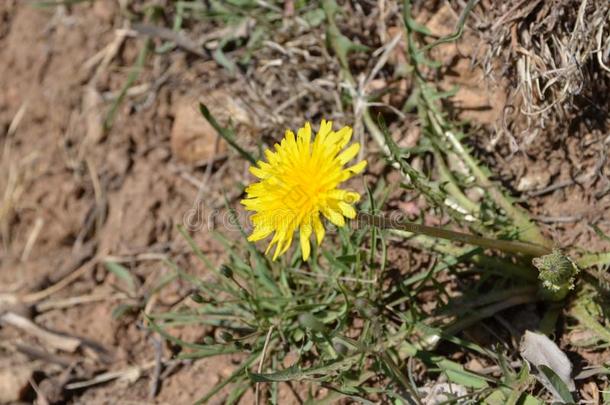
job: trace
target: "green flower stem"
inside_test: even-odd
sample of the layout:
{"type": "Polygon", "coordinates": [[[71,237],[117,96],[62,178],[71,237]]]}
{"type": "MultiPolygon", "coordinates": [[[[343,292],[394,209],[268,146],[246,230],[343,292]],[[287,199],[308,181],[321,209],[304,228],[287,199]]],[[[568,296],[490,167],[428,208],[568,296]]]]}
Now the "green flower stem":
{"type": "MultiPolygon", "coordinates": [[[[486,269],[491,269],[506,276],[512,276],[520,278],[530,282],[537,282],[538,278],[537,273],[533,267],[518,265],[504,258],[477,253],[473,254],[472,250],[477,248],[467,247],[459,247],[449,242],[439,240],[422,234],[417,235],[410,232],[400,230],[392,229],[391,233],[401,238],[408,238],[421,248],[433,250],[438,253],[452,256],[460,260],[465,260],[486,269]]],[[[411,277],[408,281],[410,284],[423,280],[426,276],[425,272],[411,277]]]]}
{"type": "Polygon", "coordinates": [[[358,214],[358,220],[369,225],[375,226],[382,229],[396,229],[443,239],[471,244],[479,247],[499,250],[508,253],[526,255],[524,256],[538,257],[546,255],[552,252],[548,248],[541,246],[523,242],[515,241],[490,239],[473,235],[409,222],[400,221],[391,221],[380,215],[374,215],[362,212],[358,214]]]}
{"type": "Polygon", "coordinates": [[[557,321],[559,317],[563,310],[563,302],[553,302],[548,306],[542,319],[540,322],[538,329],[540,332],[548,336],[554,334],[555,332],[557,321]]]}

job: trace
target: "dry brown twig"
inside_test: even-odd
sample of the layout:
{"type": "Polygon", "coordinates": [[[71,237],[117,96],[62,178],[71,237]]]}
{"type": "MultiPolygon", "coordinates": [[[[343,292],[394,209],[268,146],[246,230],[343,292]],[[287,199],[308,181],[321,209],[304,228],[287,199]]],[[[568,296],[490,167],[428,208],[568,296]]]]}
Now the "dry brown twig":
{"type": "Polygon", "coordinates": [[[1,322],[12,326],[26,333],[39,339],[54,349],[56,349],[68,352],[73,353],[81,346],[82,342],[80,339],[73,337],[52,332],[51,332],[40,327],[30,320],[22,316],[12,312],[8,312],[0,316],[1,322]]]}
{"type": "Polygon", "coordinates": [[[71,383],[68,384],[64,387],[68,390],[74,390],[88,387],[110,381],[117,380],[125,381],[132,383],[138,380],[143,373],[154,367],[156,361],[152,360],[142,365],[129,367],[121,370],[102,373],[89,380],[71,383]]]}

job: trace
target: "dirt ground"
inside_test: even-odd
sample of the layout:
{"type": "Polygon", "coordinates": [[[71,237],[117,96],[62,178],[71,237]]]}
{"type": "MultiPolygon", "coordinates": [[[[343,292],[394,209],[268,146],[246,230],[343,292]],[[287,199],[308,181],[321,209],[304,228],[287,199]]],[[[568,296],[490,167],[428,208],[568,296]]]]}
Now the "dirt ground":
{"type": "MultiPolygon", "coordinates": [[[[223,256],[222,248],[210,237],[206,223],[222,224],[222,195],[225,189],[233,203],[238,197],[230,186],[245,178],[246,164],[226,148],[198,114],[196,101],[203,97],[227,108],[246,136],[278,136],[270,131],[288,124],[280,122],[265,126],[245,107],[225,97],[240,99],[243,78],[230,77],[215,61],[180,50],[148,59],[142,72],[120,106],[108,131],[103,128],[107,110],[126,82],[145,39],[119,25],[118,2],[98,1],[65,8],[34,8],[25,1],[1,1],[0,7],[0,141],[4,149],[0,166],[1,204],[0,308],[65,337],[60,343],[6,323],[0,327],[0,376],[21,387],[23,400],[53,403],[189,403],[205,394],[222,377],[230,374],[235,362],[229,357],[191,362],[170,362],[158,371],[155,358],[171,359],[172,347],[147,329],[140,312],[151,313],[176,307],[190,294],[190,287],[176,280],[157,294],[153,288],[171,271],[162,259],[169,256],[202,279],[206,275],[175,228],[178,223],[193,227],[196,242],[219,263],[223,256]],[[109,259],[120,262],[136,276],[136,285],[132,288],[102,265],[109,259]],[[106,372],[119,372],[107,382],[90,381],[106,372]],[[91,386],[65,388],[75,381],[91,382],[91,386]],[[117,308],[129,303],[127,313],[117,318],[117,308]],[[68,350],[55,350],[76,341],[68,350]],[[17,293],[25,302],[11,299],[17,293]]],[[[609,132],[584,117],[578,127],[553,136],[540,135],[526,143],[518,138],[519,150],[511,149],[512,138],[482,135],[472,143],[479,146],[479,155],[509,188],[518,192],[530,211],[559,246],[578,246],[588,249],[610,249],[610,243],[597,236],[591,224],[610,234],[609,132]]],[[[460,84],[459,102],[475,125],[492,127],[502,120],[502,108],[497,101],[506,96],[501,84],[490,87],[466,61],[456,63],[446,77],[448,85],[460,84]]],[[[189,328],[175,332],[188,341],[200,340],[207,331],[189,328]]],[[[460,52],[448,44],[445,57],[454,58],[460,52]]],[[[242,403],[251,403],[253,393],[247,393],[242,403]]],[[[299,402],[287,393],[286,403],[299,402]]]]}
{"type": "MultiPolygon", "coordinates": [[[[163,68],[163,86],[153,92],[146,90],[136,100],[130,98],[121,106],[111,131],[102,133],[102,94],[120,91],[138,51],[134,39],[124,40],[110,69],[97,76],[90,59],[118,38],[113,24],[117,8],[115,2],[95,2],[94,6],[75,7],[68,16],[51,9],[36,9],[23,2],[2,2],[0,42],[0,125],[3,135],[3,189],[9,190],[1,207],[16,213],[4,227],[0,279],[3,292],[41,291],[77,270],[83,274],[76,282],[47,298],[52,308],[30,312],[26,305],[17,305],[40,326],[84,340],[72,355],[50,360],[44,355],[26,355],[27,349],[37,347],[33,340],[10,327],[2,327],[2,369],[23,368],[49,402],[72,400],[83,403],[107,403],[148,401],[151,384],[148,378],[106,384],[88,389],[62,391],[62,379],[88,379],[104,371],[121,371],[132,366],[144,366],[142,377],[152,372],[148,363],[155,358],[155,343],[144,325],[133,315],[115,319],[111,314],[118,304],[116,297],[124,288],[116,277],[106,273],[99,263],[107,256],[114,256],[138,276],[139,291],[146,291],[170,270],[159,259],[170,253],[179,257],[188,250],[174,227],[193,209],[198,190],[197,177],[203,177],[204,170],[174,159],[173,154],[187,148],[183,143],[172,149],[169,142],[176,105],[185,99],[180,109],[196,108],[197,95],[206,94],[215,86],[209,76],[217,75],[217,65],[204,60],[190,61],[187,75],[185,54],[176,55],[170,66],[154,67],[141,75],[141,82],[155,87],[163,68]],[[82,304],[63,307],[62,298],[81,297],[82,304]]],[[[187,403],[205,394],[218,380],[217,375],[231,372],[231,359],[215,359],[186,366],[178,363],[163,381],[153,400],[158,403],[187,403]]],[[[176,285],[173,292],[157,299],[146,311],[170,307],[190,293],[187,286],[176,285]]],[[[195,236],[213,257],[219,251],[202,231],[195,236]]],[[[188,268],[201,277],[200,264],[188,268]]],[[[170,354],[166,346],[159,352],[167,358],[170,354]]],[[[194,115],[187,110],[186,119],[194,115]]]]}

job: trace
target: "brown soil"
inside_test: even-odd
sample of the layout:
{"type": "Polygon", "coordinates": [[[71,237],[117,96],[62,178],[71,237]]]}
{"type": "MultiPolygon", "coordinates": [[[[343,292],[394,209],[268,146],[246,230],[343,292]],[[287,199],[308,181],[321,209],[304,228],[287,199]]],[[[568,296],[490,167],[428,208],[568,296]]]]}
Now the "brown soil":
{"type": "MultiPolygon", "coordinates": [[[[218,76],[216,64],[200,59],[189,63],[189,73],[184,75],[185,55],[177,52],[168,67],[147,66],[137,83],[150,85],[152,89],[128,98],[120,107],[111,130],[104,134],[100,123],[109,104],[100,105],[105,93],[120,91],[143,40],[126,39],[108,69],[94,78],[97,64],[87,65],[91,58],[116,39],[115,20],[118,10],[115,1],[73,7],[67,15],[60,9],[36,9],[23,2],[0,3],[2,26],[0,41],[0,126],[4,135],[12,124],[16,129],[3,137],[2,190],[12,191],[3,201],[3,209],[10,204],[9,216],[3,211],[3,237],[0,267],[0,283],[2,293],[40,291],[75,271],[85,270],[79,280],[49,297],[54,303],[68,297],[99,298],[66,308],[26,311],[38,325],[60,333],[85,339],[101,349],[91,350],[80,348],[68,359],[70,367],[59,374],[57,365],[31,361],[38,356],[25,356],[16,345],[42,350],[45,358],[53,351],[43,343],[8,326],[0,329],[3,357],[1,367],[31,365],[42,396],[53,402],[71,399],[83,403],[112,403],[134,401],[165,403],[188,403],[205,394],[231,367],[231,359],[202,361],[189,365],[178,365],[162,382],[155,397],[150,396],[151,370],[147,368],[136,382],[119,381],[73,391],[56,390],[59,380],[87,380],[100,373],[146,364],[156,357],[152,336],[136,317],[113,318],[112,313],[119,303],[114,297],[126,288],[121,280],[106,272],[101,263],[111,256],[122,261],[140,283],[137,295],[151,290],[169,270],[158,258],[170,253],[195,275],[203,275],[201,266],[182,254],[188,250],[175,229],[194,206],[198,190],[193,179],[202,179],[205,171],[174,158],[170,142],[175,100],[191,98],[188,108],[196,108],[194,95],[206,94],[210,89],[206,75],[218,76]],[[152,90],[159,79],[161,68],[168,84],[152,90]]],[[[175,282],[145,309],[150,313],[166,309],[188,295],[189,286],[175,282]]],[[[201,246],[215,258],[218,251],[205,229],[194,234],[201,246]]],[[[217,180],[206,194],[218,193],[223,183],[217,180]]],[[[165,343],[161,350],[164,360],[172,356],[165,343]]],[[[212,212],[207,206],[202,216],[212,212]]]]}
{"type": "MultiPolygon", "coordinates": [[[[168,364],[155,379],[155,355],[169,361],[172,349],[165,341],[155,350],[157,337],[147,329],[138,313],[165,311],[189,296],[189,285],[176,281],[141,308],[140,302],[170,270],[160,259],[169,255],[192,274],[205,278],[204,268],[189,255],[189,248],[176,231],[176,224],[196,225],[195,209],[207,221],[222,205],[223,189],[235,200],[233,184],[244,178],[246,164],[231,152],[218,146],[216,134],[202,123],[185,125],[196,134],[179,140],[171,137],[175,119],[196,120],[196,100],[204,97],[230,109],[244,135],[257,136],[264,126],[283,128],[288,122],[257,125],[252,111],[225,99],[239,99],[245,90],[242,79],[231,77],[213,61],[180,51],[149,58],[135,85],[120,106],[109,132],[101,126],[111,103],[103,100],[121,91],[145,39],[129,36],[117,42],[121,35],[118,2],[98,1],[65,8],[36,9],[24,2],[0,1],[0,141],[4,150],[0,164],[1,207],[0,313],[8,310],[25,316],[44,328],[83,340],[72,353],[54,350],[46,343],[7,325],[0,327],[0,369],[25,368],[35,372],[21,381],[29,399],[35,398],[32,385],[50,402],[105,403],[190,403],[205,394],[221,377],[230,374],[236,359],[225,358],[168,364]],[[31,306],[12,303],[2,297],[40,291],[79,271],[80,278],[31,306]],[[141,373],[75,390],[60,389],[66,382],[85,381],[107,371],[124,371],[133,366],[142,366],[141,373]],[[132,293],[124,281],[107,271],[102,263],[110,258],[122,262],[138,280],[132,293]],[[133,305],[134,313],[117,318],[112,315],[121,302],[133,305]],[[81,297],[81,303],[62,306],[62,299],[81,297]],[[113,43],[118,45],[115,54],[107,50],[113,43]]],[[[610,244],[596,236],[591,224],[610,234],[610,189],[607,134],[595,129],[562,142],[541,136],[515,153],[507,140],[476,138],[482,157],[508,186],[523,193],[529,207],[559,245],[609,250],[610,244]]],[[[463,85],[458,102],[475,112],[464,117],[482,125],[493,125],[501,118],[502,97],[480,97],[490,93],[480,75],[465,62],[457,64],[447,83],[463,85]]],[[[193,235],[200,246],[218,262],[224,253],[211,237],[207,227],[199,228],[193,235]]],[[[190,342],[202,338],[205,331],[188,328],[177,333],[190,342]]],[[[252,403],[252,394],[248,392],[242,402],[252,403]]],[[[219,214],[213,217],[217,224],[225,219],[219,214]]],[[[454,59],[457,48],[446,49],[454,59]]]]}

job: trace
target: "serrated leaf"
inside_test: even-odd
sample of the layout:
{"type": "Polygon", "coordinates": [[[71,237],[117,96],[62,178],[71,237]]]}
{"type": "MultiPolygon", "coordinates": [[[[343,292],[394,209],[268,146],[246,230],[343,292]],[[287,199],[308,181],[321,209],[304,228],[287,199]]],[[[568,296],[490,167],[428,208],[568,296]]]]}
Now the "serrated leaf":
{"type": "Polygon", "coordinates": [[[302,369],[296,365],[294,365],[286,369],[270,373],[261,374],[248,372],[248,374],[253,382],[276,382],[297,381],[314,377],[317,375],[321,375],[326,376],[333,372],[348,368],[360,358],[360,355],[354,355],[341,360],[335,361],[316,367],[306,369],[302,369]]]}
{"type": "Polygon", "coordinates": [[[283,382],[297,380],[304,378],[306,374],[296,365],[290,367],[276,372],[264,374],[254,373],[248,373],[248,374],[252,381],[257,383],[264,382],[283,382]]]}

